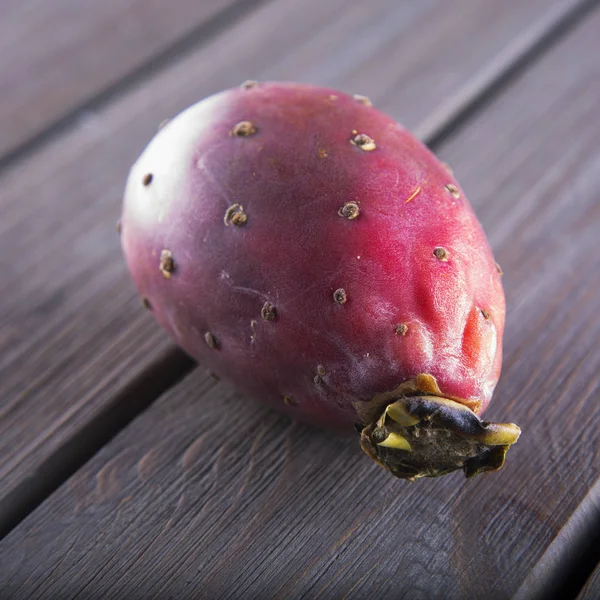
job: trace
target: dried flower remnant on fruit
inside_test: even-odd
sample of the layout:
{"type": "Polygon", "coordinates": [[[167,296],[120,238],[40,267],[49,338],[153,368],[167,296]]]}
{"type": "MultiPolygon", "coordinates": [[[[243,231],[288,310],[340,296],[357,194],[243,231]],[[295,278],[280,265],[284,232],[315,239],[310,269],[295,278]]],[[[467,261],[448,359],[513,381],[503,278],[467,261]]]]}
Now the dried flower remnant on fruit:
{"type": "Polygon", "coordinates": [[[254,88],[259,86],[258,81],[252,80],[246,80],[241,84],[241,88],[244,89],[249,89],[254,88]]]}
{"type": "Polygon", "coordinates": [[[433,251],[433,255],[439,260],[443,262],[447,262],[448,258],[448,253],[446,249],[442,247],[436,247],[433,251]]]}
{"type": "Polygon", "coordinates": [[[338,214],[348,220],[352,220],[356,219],[359,215],[360,211],[359,205],[355,202],[347,202],[339,209],[338,214]]]}
{"type": "Polygon", "coordinates": [[[204,336],[204,339],[206,344],[209,348],[214,349],[218,348],[218,342],[215,336],[210,332],[206,332],[204,336]]]}
{"type": "Polygon", "coordinates": [[[232,136],[242,137],[246,137],[254,135],[257,131],[256,126],[252,122],[248,121],[241,121],[235,125],[231,131],[232,136]]]}
{"type": "Polygon", "coordinates": [[[374,140],[369,135],[363,134],[355,133],[351,139],[351,143],[366,152],[376,150],[376,144],[374,140]]]}
{"type": "Polygon", "coordinates": [[[336,289],[333,295],[334,301],[339,304],[345,304],[347,300],[347,295],[346,291],[342,288],[336,289]]]}
{"type": "Polygon", "coordinates": [[[175,262],[171,251],[167,249],[163,249],[161,252],[159,266],[161,272],[166,279],[170,279],[172,275],[176,269],[175,262]]]}
{"type": "Polygon", "coordinates": [[[358,94],[354,94],[356,95],[353,95],[353,99],[357,102],[367,107],[372,107],[372,101],[366,96],[358,94]]]}
{"type": "Polygon", "coordinates": [[[224,218],[224,222],[227,227],[231,224],[235,226],[241,226],[247,222],[247,215],[244,211],[244,207],[237,203],[230,206],[226,211],[224,218]]]}
{"type": "Polygon", "coordinates": [[[459,199],[460,197],[460,192],[457,186],[451,183],[445,185],[445,189],[454,197],[452,198],[459,199]]]}
{"type": "Polygon", "coordinates": [[[404,336],[407,334],[408,330],[408,326],[404,323],[398,323],[395,329],[395,334],[397,335],[404,336]]]}
{"type": "Polygon", "coordinates": [[[271,303],[267,301],[263,306],[261,310],[261,316],[263,320],[268,321],[274,321],[276,318],[276,310],[275,306],[271,303]]]}
{"type": "Polygon", "coordinates": [[[150,311],[152,310],[152,306],[148,298],[147,297],[143,297],[142,300],[142,305],[146,310],[150,311]]]}
{"type": "Polygon", "coordinates": [[[153,176],[152,173],[148,173],[146,174],[145,174],[142,180],[143,185],[145,186],[149,186],[153,180],[153,176]]]}

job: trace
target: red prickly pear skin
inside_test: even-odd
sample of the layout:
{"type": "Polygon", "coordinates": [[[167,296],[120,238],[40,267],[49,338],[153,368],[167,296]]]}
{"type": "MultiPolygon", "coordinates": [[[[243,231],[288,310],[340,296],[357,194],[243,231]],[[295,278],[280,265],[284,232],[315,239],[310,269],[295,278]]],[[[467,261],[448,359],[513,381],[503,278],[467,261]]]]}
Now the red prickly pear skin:
{"type": "Polygon", "coordinates": [[[366,98],[310,85],[250,82],[200,101],[163,126],[133,166],[127,183],[122,220],[122,247],[136,287],[157,320],[190,355],[223,378],[231,381],[244,393],[304,421],[320,426],[347,429],[362,421],[374,399],[425,373],[431,385],[422,391],[453,399],[480,415],[489,403],[500,373],[505,304],[499,270],[482,229],[468,201],[449,169],[406,129],[371,105],[366,98]]]}

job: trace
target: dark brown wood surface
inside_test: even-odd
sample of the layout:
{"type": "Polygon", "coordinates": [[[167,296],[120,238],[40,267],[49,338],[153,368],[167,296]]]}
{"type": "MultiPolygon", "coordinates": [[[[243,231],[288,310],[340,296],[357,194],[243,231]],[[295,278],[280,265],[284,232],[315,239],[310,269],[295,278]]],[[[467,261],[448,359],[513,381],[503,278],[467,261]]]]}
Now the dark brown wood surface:
{"type": "Polygon", "coordinates": [[[190,36],[201,37],[209,32],[200,26],[224,13],[233,19],[235,12],[257,3],[250,0],[141,0],[110,0],[79,2],[71,0],[3,0],[0,13],[0,157],[17,147],[82,104],[102,93],[145,63],[169,49],[174,52],[187,43],[190,36]]]}
{"type": "Polygon", "coordinates": [[[52,141],[0,174],[0,201],[4,216],[0,225],[0,258],[3,275],[0,292],[3,325],[0,335],[0,530],[9,527],[89,453],[124,420],[121,411],[134,413],[191,367],[183,355],[175,352],[149,316],[144,314],[129,282],[114,229],[127,170],[160,121],[207,94],[249,78],[284,78],[314,81],[372,95],[381,107],[427,136],[433,136],[486,90],[495,77],[500,77],[578,8],[590,2],[536,0],[499,4],[491,0],[474,4],[469,0],[452,3],[398,3],[394,0],[380,0],[367,4],[357,1],[288,0],[265,6],[122,97],[83,118],[52,141]]]}
{"type": "Polygon", "coordinates": [[[505,274],[508,309],[503,375],[488,418],[516,420],[524,434],[501,472],[465,483],[459,475],[411,484],[394,480],[360,454],[355,439],[342,439],[301,426],[249,402],[221,382],[212,381],[197,370],[147,410],[0,543],[0,575],[10,598],[65,597],[290,598],[503,598],[537,592],[526,588],[532,574],[600,477],[600,320],[600,256],[596,248],[600,221],[600,123],[596,117],[600,96],[597,54],[600,12],[596,11],[480,110],[438,149],[441,157],[454,167],[486,229],[505,274]]]}

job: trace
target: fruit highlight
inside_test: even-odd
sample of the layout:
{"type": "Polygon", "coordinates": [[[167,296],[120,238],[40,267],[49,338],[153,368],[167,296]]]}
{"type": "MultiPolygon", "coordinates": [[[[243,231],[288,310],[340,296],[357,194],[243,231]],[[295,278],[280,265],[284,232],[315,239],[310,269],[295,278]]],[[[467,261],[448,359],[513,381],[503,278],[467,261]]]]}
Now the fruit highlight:
{"type": "Polygon", "coordinates": [[[462,470],[467,477],[502,467],[506,452],[521,434],[517,425],[491,423],[481,420],[500,375],[505,306],[501,275],[483,231],[459,185],[447,167],[407,130],[371,105],[368,98],[303,84],[246,82],[241,86],[209,97],[164,124],[131,169],[126,188],[120,230],[125,259],[144,304],[179,345],[200,362],[250,396],[307,423],[343,431],[357,428],[364,452],[396,476],[410,480],[462,470]]]}

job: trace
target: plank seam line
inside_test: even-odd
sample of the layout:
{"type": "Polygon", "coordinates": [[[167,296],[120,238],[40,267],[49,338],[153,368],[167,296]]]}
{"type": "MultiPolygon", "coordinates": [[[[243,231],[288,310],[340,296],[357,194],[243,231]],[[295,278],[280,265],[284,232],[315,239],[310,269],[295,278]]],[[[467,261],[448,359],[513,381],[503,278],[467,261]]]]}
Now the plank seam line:
{"type": "Polygon", "coordinates": [[[28,155],[52,142],[56,138],[77,124],[81,114],[97,111],[122,97],[137,85],[159,72],[164,70],[186,55],[209,43],[223,31],[231,27],[262,5],[275,0],[238,0],[238,1],[199,24],[194,29],[170,44],[112,83],[103,90],[79,102],[70,109],[17,145],[0,156],[0,172],[18,162],[25,159],[28,155]]]}
{"type": "Polygon", "coordinates": [[[476,74],[473,81],[466,86],[467,94],[464,87],[460,89],[418,128],[414,132],[431,147],[437,147],[444,143],[493,101],[497,96],[510,87],[547,53],[581,23],[594,10],[600,5],[600,0],[582,0],[574,5],[566,7],[560,6],[549,14],[540,23],[536,23],[516,38],[507,50],[476,74]]]}
{"type": "Polygon", "coordinates": [[[0,540],[4,537],[56,490],[134,420],[144,412],[158,398],[185,378],[197,364],[177,347],[170,346],[163,354],[127,383],[97,415],[49,455],[31,476],[12,490],[0,503],[0,540]]]}

